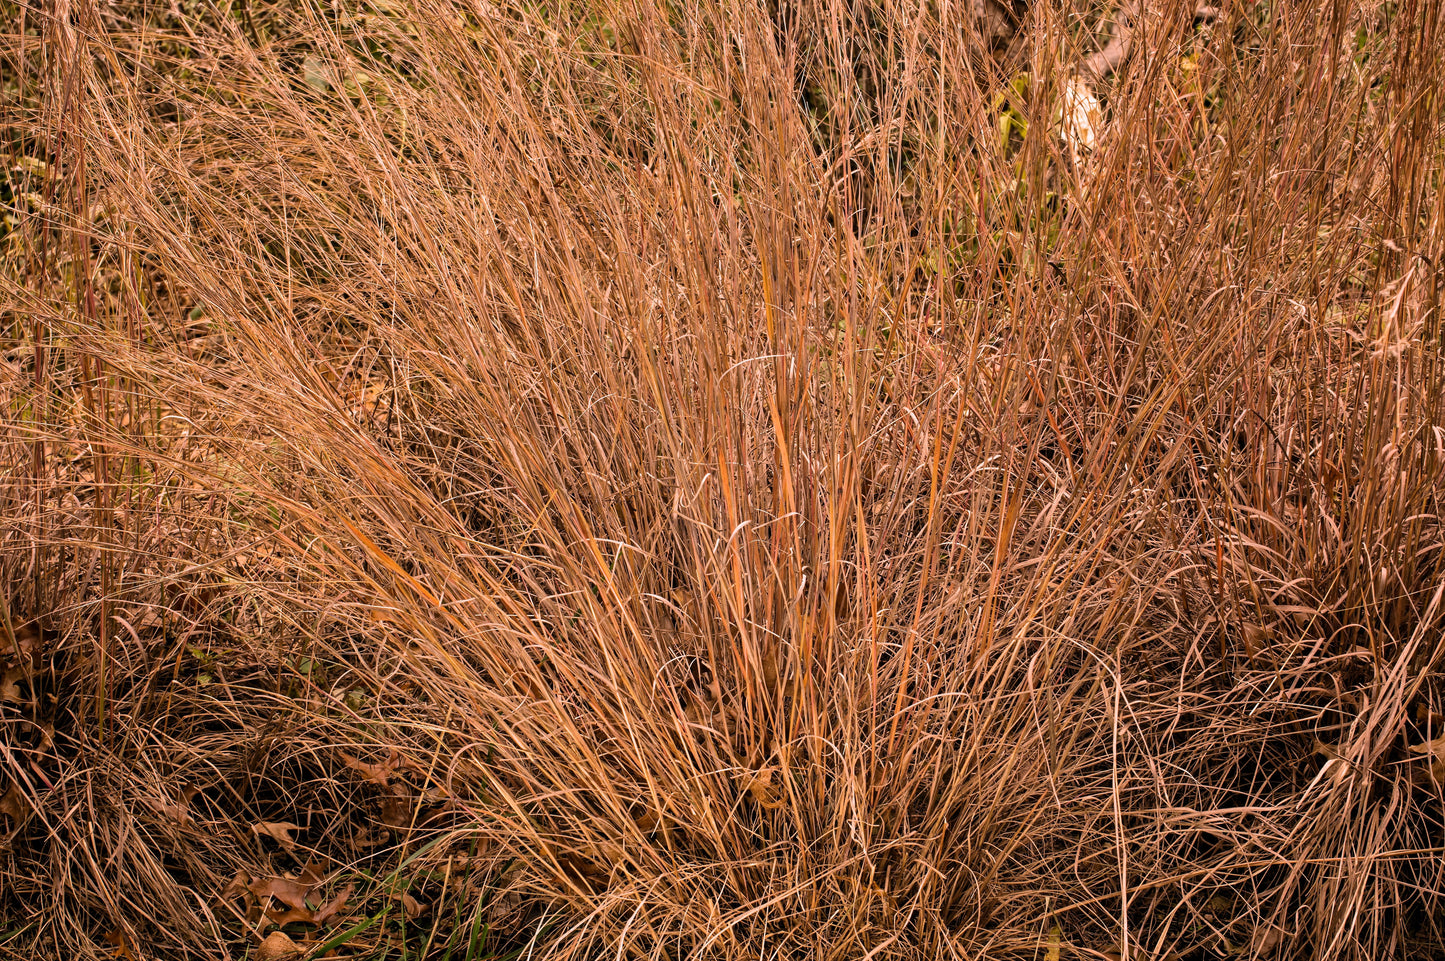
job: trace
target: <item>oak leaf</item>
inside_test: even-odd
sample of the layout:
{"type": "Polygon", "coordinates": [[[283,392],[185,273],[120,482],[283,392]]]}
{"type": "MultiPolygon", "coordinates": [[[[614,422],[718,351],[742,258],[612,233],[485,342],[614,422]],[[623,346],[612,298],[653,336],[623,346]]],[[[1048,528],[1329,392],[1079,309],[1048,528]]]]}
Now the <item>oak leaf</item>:
{"type": "Polygon", "coordinates": [[[395,896],[401,903],[404,911],[408,919],[413,920],[425,913],[427,907],[419,902],[411,895],[405,892],[401,892],[395,896]]]}
{"type": "Polygon", "coordinates": [[[1430,762],[1428,768],[1416,771],[1411,779],[1416,783],[1425,785],[1445,783],[1445,735],[1429,741],[1407,746],[1407,751],[1413,754],[1426,755],[1422,759],[1430,762]]]}
{"type": "Polygon", "coordinates": [[[290,907],[302,910],[309,910],[306,899],[314,885],[287,878],[267,878],[254,881],[246,888],[259,899],[274,898],[290,907]]]}
{"type": "Polygon", "coordinates": [[[224,901],[229,901],[248,893],[248,888],[251,883],[251,877],[243,870],[238,872],[233,879],[223,891],[219,897],[224,901]]]}
{"type": "Polygon", "coordinates": [[[0,677],[0,701],[15,703],[25,703],[29,700],[23,696],[17,682],[25,679],[25,671],[20,667],[11,667],[6,669],[0,677]]]}
{"type": "Polygon", "coordinates": [[[335,896],[332,900],[315,912],[314,918],[317,924],[324,923],[341,911],[355,890],[355,885],[349,884],[335,896]]]}
{"type": "Polygon", "coordinates": [[[267,917],[273,924],[282,927],[288,924],[297,923],[314,924],[318,923],[312,911],[306,908],[287,907],[284,911],[275,909],[268,909],[265,913],[267,917]]]}
{"type": "Polygon", "coordinates": [[[388,787],[389,779],[402,764],[399,752],[393,750],[386,761],[374,764],[365,762],[350,754],[343,752],[341,756],[344,764],[348,767],[362,775],[363,779],[382,787],[388,787]]]}
{"type": "Polygon", "coordinates": [[[130,948],[129,940],[121,929],[117,928],[105,933],[104,939],[112,948],[112,956],[127,961],[136,961],[136,956],[130,948]]]}
{"type": "Polygon", "coordinates": [[[306,830],[303,826],[288,822],[257,822],[252,825],[252,830],[258,837],[264,835],[277,841],[288,854],[294,852],[296,844],[289,834],[293,831],[306,830]]]}
{"type": "Polygon", "coordinates": [[[182,826],[193,824],[194,820],[190,813],[189,806],[192,799],[200,793],[199,789],[189,785],[182,791],[178,802],[173,804],[150,798],[144,799],[146,804],[158,813],[170,818],[182,826]]]}
{"type": "Polygon", "coordinates": [[[295,878],[314,887],[318,886],[325,880],[326,872],[321,862],[311,858],[295,878]]]}
{"type": "Polygon", "coordinates": [[[391,833],[383,828],[374,835],[370,828],[363,827],[352,842],[353,846],[362,849],[370,848],[388,843],[391,839],[391,833]]]}
{"type": "Polygon", "coordinates": [[[405,828],[410,827],[414,808],[410,798],[389,795],[381,799],[381,805],[380,818],[383,823],[393,828],[405,828]]]}
{"type": "Polygon", "coordinates": [[[1445,758],[1445,735],[1434,739],[1417,744],[1408,746],[1407,750],[1411,753],[1418,754],[1429,754],[1439,758],[1445,758]]]}
{"type": "Polygon", "coordinates": [[[783,806],[782,802],[778,800],[776,790],[772,784],[772,777],[779,769],[775,766],[770,766],[759,771],[745,774],[742,779],[743,785],[756,804],[766,810],[775,810],[783,806]]]}
{"type": "Polygon", "coordinates": [[[0,798],[0,814],[6,815],[14,821],[17,827],[28,818],[31,808],[29,802],[18,783],[13,783],[4,796],[0,798]]]}

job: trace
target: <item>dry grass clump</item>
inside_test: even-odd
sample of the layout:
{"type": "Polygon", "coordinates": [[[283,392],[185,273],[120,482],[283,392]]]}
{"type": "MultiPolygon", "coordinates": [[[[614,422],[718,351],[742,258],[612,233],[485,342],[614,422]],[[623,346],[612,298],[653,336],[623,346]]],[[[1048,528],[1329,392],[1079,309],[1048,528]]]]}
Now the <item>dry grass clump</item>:
{"type": "Polygon", "coordinates": [[[5,195],[0,458],[0,944],[19,957],[239,957],[278,926],[314,957],[772,958],[1438,958],[1445,865],[1441,256],[1445,254],[1441,11],[1432,3],[1231,3],[1201,27],[1185,5],[1157,4],[1127,65],[1101,89],[1109,125],[1087,156],[1060,142],[1055,104],[1070,67],[1108,35],[1107,10],[1036,3],[1009,49],[986,51],[959,6],[820,0],[791,4],[499,4],[426,0],[224,5],[71,2],[3,10],[5,195]]]}

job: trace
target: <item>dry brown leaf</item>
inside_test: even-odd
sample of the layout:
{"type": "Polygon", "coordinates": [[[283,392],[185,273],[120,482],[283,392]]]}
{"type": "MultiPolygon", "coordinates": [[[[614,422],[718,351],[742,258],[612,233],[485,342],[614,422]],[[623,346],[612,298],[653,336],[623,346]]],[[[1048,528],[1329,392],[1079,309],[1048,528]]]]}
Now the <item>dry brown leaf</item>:
{"type": "Polygon", "coordinates": [[[683,714],[686,721],[691,725],[699,727],[706,727],[714,714],[712,706],[697,696],[688,699],[688,703],[683,707],[683,714]]]}
{"type": "Polygon", "coordinates": [[[1247,622],[1241,624],[1241,637],[1248,657],[1252,659],[1263,653],[1267,655],[1273,648],[1274,633],[1270,628],[1254,623],[1247,622]]]}
{"type": "Polygon", "coordinates": [[[349,883],[343,890],[334,897],[331,901],[315,912],[314,917],[316,923],[323,924],[341,911],[355,890],[355,885],[349,883]]]}
{"type": "Polygon", "coordinates": [[[119,929],[114,929],[104,934],[104,939],[112,948],[112,956],[130,961],[137,961],[136,957],[130,947],[128,939],[123,931],[119,929]]]}
{"type": "Polygon", "coordinates": [[[387,624],[405,629],[408,629],[413,626],[410,618],[397,612],[392,612],[381,609],[372,608],[367,611],[366,616],[375,623],[382,624],[387,624]]]}
{"type": "Polygon", "coordinates": [[[145,803],[153,810],[169,818],[182,826],[191,825],[194,821],[189,810],[190,801],[199,793],[199,789],[192,787],[187,787],[182,793],[178,803],[172,804],[152,799],[145,799],[145,803]]]}
{"type": "Polygon", "coordinates": [[[407,918],[413,920],[421,916],[427,910],[427,906],[420,903],[411,895],[405,892],[401,892],[395,895],[396,899],[400,901],[407,918]]]}
{"type": "Polygon", "coordinates": [[[325,878],[326,872],[321,862],[315,859],[311,859],[296,876],[297,880],[315,887],[321,884],[325,878]]]}
{"type": "Polygon", "coordinates": [[[39,628],[31,624],[16,629],[14,633],[14,642],[11,648],[20,660],[24,661],[33,657],[37,649],[41,649],[44,639],[39,628]]]}
{"type": "Polygon", "coordinates": [[[293,831],[304,830],[303,826],[288,822],[258,822],[252,825],[253,832],[258,836],[267,836],[280,843],[283,849],[288,853],[294,852],[296,844],[289,834],[293,831]]]}
{"type": "Polygon", "coordinates": [[[719,702],[713,715],[712,726],[726,737],[731,738],[737,728],[737,724],[740,716],[739,712],[730,705],[719,702]]]}
{"type": "Polygon", "coordinates": [[[1424,788],[1434,788],[1445,784],[1445,760],[1435,760],[1428,767],[1416,768],[1411,771],[1411,783],[1424,788]]]}
{"type": "Polygon", "coordinates": [[[395,759],[398,769],[409,771],[415,774],[425,776],[428,774],[428,767],[402,755],[393,748],[392,754],[395,759]]]}
{"type": "Polygon", "coordinates": [[[1407,751],[1416,754],[1428,754],[1437,758],[1445,758],[1445,734],[1432,740],[1408,746],[1407,751]]]}
{"type": "Polygon", "coordinates": [[[0,814],[6,815],[13,821],[17,828],[28,818],[31,808],[28,800],[20,788],[19,783],[13,783],[9,789],[0,801],[0,814]]]}
{"type": "Polygon", "coordinates": [[[1263,925],[1254,929],[1250,942],[1249,952],[1256,957],[1263,957],[1280,945],[1286,933],[1283,928],[1273,925],[1263,925]]]}
{"type": "Polygon", "coordinates": [[[1422,759],[1430,762],[1427,768],[1413,770],[1411,782],[1427,787],[1445,783],[1445,735],[1432,740],[1408,746],[1407,752],[1424,755],[1422,759]]]}
{"type": "Polygon", "coordinates": [[[374,836],[369,828],[363,828],[352,843],[355,847],[364,849],[378,846],[389,842],[391,838],[390,832],[385,829],[378,831],[374,836]]]}
{"type": "Polygon", "coordinates": [[[286,907],[285,910],[269,909],[264,913],[271,922],[279,927],[294,923],[317,924],[313,912],[305,908],[286,907]]]}
{"type": "Polygon", "coordinates": [[[239,871],[220,895],[221,900],[229,901],[241,896],[250,894],[249,887],[251,880],[248,874],[244,871],[239,871]]]}
{"type": "Polygon", "coordinates": [[[6,669],[0,677],[0,701],[15,703],[28,703],[28,699],[24,697],[18,685],[18,681],[25,679],[25,671],[19,667],[11,667],[6,669]]]}
{"type": "Polygon", "coordinates": [[[580,851],[558,854],[559,865],[565,875],[585,889],[597,890],[599,886],[606,884],[612,875],[612,866],[624,860],[626,856],[624,850],[616,844],[602,843],[591,845],[583,845],[580,851]]]}
{"type": "Polygon", "coordinates": [[[772,690],[777,687],[780,674],[779,669],[779,657],[775,645],[769,644],[761,656],[762,678],[765,689],[772,690]]]}
{"type": "Polygon", "coordinates": [[[574,882],[584,889],[595,890],[596,886],[607,881],[609,877],[609,871],[586,856],[567,853],[559,855],[558,860],[562,872],[574,882]]]}
{"type": "Polygon", "coordinates": [[[780,769],[775,766],[770,766],[759,771],[745,774],[742,778],[742,783],[756,804],[766,810],[774,810],[782,807],[782,802],[778,800],[776,791],[772,784],[772,776],[780,769]]]}
{"type": "Polygon", "coordinates": [[[314,885],[291,879],[281,878],[269,878],[252,882],[247,889],[259,899],[272,897],[293,908],[309,910],[306,900],[314,885]]]}
{"type": "Polygon", "coordinates": [[[381,800],[380,820],[386,825],[397,828],[410,827],[413,811],[413,805],[410,799],[389,795],[381,800]]]}
{"type": "Polygon", "coordinates": [[[344,752],[341,756],[344,764],[362,775],[363,779],[382,787],[389,787],[389,779],[402,764],[399,752],[393,750],[390,756],[386,761],[375,764],[364,762],[354,756],[344,752]]]}
{"type": "Polygon", "coordinates": [[[665,837],[670,837],[671,833],[682,829],[682,825],[674,816],[667,812],[659,812],[650,808],[643,808],[632,815],[633,822],[642,833],[649,834],[656,832],[665,837]]]}
{"type": "Polygon", "coordinates": [[[54,724],[43,724],[30,721],[30,726],[39,733],[39,741],[32,750],[39,753],[46,753],[54,746],[54,724]]]}
{"type": "Polygon", "coordinates": [[[182,804],[169,805],[158,802],[150,801],[149,803],[157,812],[166,816],[183,826],[192,824],[193,820],[186,805],[182,804]]]}

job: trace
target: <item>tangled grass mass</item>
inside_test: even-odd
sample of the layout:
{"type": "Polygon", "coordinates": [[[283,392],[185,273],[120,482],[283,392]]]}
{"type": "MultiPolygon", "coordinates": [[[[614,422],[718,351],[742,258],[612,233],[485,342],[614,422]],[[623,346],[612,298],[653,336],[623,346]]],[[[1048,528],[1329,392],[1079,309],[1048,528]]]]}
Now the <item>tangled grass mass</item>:
{"type": "Polygon", "coordinates": [[[0,21],[0,958],[763,961],[1348,961],[1445,958],[1445,341],[1440,312],[1445,246],[1445,13],[1428,0],[1139,2],[1124,13],[1094,1],[750,0],[2,0],[0,21]]]}

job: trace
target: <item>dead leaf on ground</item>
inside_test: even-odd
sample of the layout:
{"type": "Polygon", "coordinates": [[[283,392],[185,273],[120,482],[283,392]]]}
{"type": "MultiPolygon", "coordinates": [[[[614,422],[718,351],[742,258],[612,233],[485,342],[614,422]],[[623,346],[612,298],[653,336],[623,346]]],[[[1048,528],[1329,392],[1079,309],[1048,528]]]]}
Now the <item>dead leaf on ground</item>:
{"type": "Polygon", "coordinates": [[[1408,746],[1407,751],[1414,754],[1428,754],[1437,758],[1445,757],[1445,735],[1434,739],[1417,744],[1408,746]]]}
{"type": "Polygon", "coordinates": [[[261,900],[248,887],[253,883],[248,873],[241,869],[216,899],[217,906],[223,906],[235,913],[235,900],[241,897],[244,910],[243,916],[249,925],[258,922],[262,916],[261,900]]]}
{"type": "Polygon", "coordinates": [[[31,808],[29,801],[21,790],[18,783],[13,783],[9,789],[0,801],[0,813],[9,817],[15,824],[17,828],[28,818],[31,808]]]}
{"type": "Polygon", "coordinates": [[[714,724],[720,728],[724,733],[731,735],[732,731],[741,722],[742,712],[737,706],[729,703],[721,702],[714,714],[714,724]]]}
{"type": "Polygon", "coordinates": [[[632,815],[633,822],[642,833],[650,833],[664,826],[664,817],[651,808],[644,808],[632,815]]]}
{"type": "Polygon", "coordinates": [[[54,725],[48,723],[42,724],[32,721],[30,725],[39,732],[39,741],[35,746],[33,750],[40,753],[46,753],[53,747],[54,741],[54,725]]]}
{"type": "Polygon", "coordinates": [[[745,773],[741,779],[743,785],[756,804],[766,810],[775,810],[783,806],[781,801],[777,800],[777,793],[772,784],[772,776],[780,769],[774,765],[755,772],[745,773]]]}
{"type": "Polygon", "coordinates": [[[1427,768],[1415,770],[1412,775],[1412,782],[1428,786],[1432,784],[1437,785],[1445,783],[1445,735],[1429,741],[1406,747],[1410,753],[1425,755],[1422,759],[1430,762],[1427,768]]]}
{"type": "Polygon", "coordinates": [[[323,924],[341,911],[355,890],[355,884],[349,884],[328,903],[313,914],[316,923],[323,924]]]}
{"type": "Polygon", "coordinates": [[[150,799],[145,802],[154,810],[183,826],[191,825],[193,821],[188,809],[184,804],[167,804],[150,799]]]}
{"type": "Polygon", "coordinates": [[[772,690],[777,687],[780,674],[779,669],[779,657],[775,645],[769,645],[761,655],[762,678],[765,689],[772,690]]]}
{"type": "Polygon", "coordinates": [[[25,671],[19,667],[9,667],[0,678],[0,701],[15,703],[28,703],[28,698],[24,697],[18,685],[19,680],[25,680],[25,671]]]}
{"type": "MultiPolygon", "coordinates": [[[[33,659],[36,650],[41,648],[45,639],[37,626],[30,624],[16,629],[13,636],[13,644],[6,644],[7,652],[13,650],[19,660],[33,659]]],[[[9,640],[1,636],[0,640],[9,640]]]]}
{"type": "Polygon", "coordinates": [[[124,932],[119,929],[114,929],[104,934],[104,939],[112,948],[112,956],[130,961],[137,961],[136,957],[129,945],[129,941],[124,932]]]}
{"type": "Polygon", "coordinates": [[[397,828],[405,828],[410,826],[414,809],[411,799],[394,796],[386,796],[381,801],[380,819],[386,825],[397,828]]]}
{"type": "Polygon", "coordinates": [[[295,877],[298,881],[309,884],[313,887],[320,885],[326,877],[326,872],[321,862],[312,858],[295,877]]]}
{"type": "Polygon", "coordinates": [[[395,895],[395,898],[401,902],[404,911],[408,919],[413,920],[421,916],[427,910],[427,906],[420,903],[411,895],[405,892],[401,892],[395,895]]]}
{"type": "Polygon", "coordinates": [[[228,901],[249,893],[250,877],[245,871],[238,871],[236,875],[220,895],[221,900],[228,901]]]}
{"type": "Polygon", "coordinates": [[[446,805],[454,799],[452,793],[446,786],[438,784],[423,790],[420,795],[423,802],[432,805],[446,805]]]}
{"type": "Polygon", "coordinates": [[[288,854],[294,852],[296,844],[289,834],[293,831],[306,830],[303,826],[288,822],[258,822],[252,825],[252,830],[258,837],[264,835],[277,841],[288,854]]]}
{"type": "Polygon", "coordinates": [[[284,910],[269,909],[264,913],[271,922],[279,927],[283,927],[289,924],[295,923],[318,924],[312,911],[305,908],[288,907],[284,910]]]}
{"type": "Polygon", "coordinates": [[[363,828],[357,835],[352,843],[355,847],[363,849],[374,847],[388,843],[391,838],[390,832],[383,829],[374,835],[369,828],[363,828]]]}
{"type": "Polygon", "coordinates": [[[271,896],[293,908],[309,910],[306,900],[314,885],[286,878],[269,878],[252,882],[247,889],[260,900],[271,896]]]}
{"type": "Polygon", "coordinates": [[[193,824],[194,820],[190,813],[189,807],[192,799],[201,792],[197,788],[189,786],[182,791],[179,801],[173,804],[149,798],[143,800],[151,809],[183,826],[193,824]]]}
{"type": "Polygon", "coordinates": [[[1250,946],[1248,950],[1256,957],[1263,957],[1279,946],[1288,932],[1279,926],[1266,924],[1256,928],[1250,940],[1250,946]]]}
{"type": "Polygon", "coordinates": [[[604,842],[593,844],[586,844],[576,851],[558,854],[558,861],[564,873],[583,887],[593,887],[598,884],[604,884],[611,878],[614,866],[625,862],[627,855],[620,845],[604,842]]]}
{"type": "Polygon", "coordinates": [[[584,889],[593,889],[595,885],[606,882],[610,873],[606,868],[589,857],[577,854],[565,853],[558,856],[558,863],[564,875],[584,889]]]}
{"type": "Polygon", "coordinates": [[[399,612],[395,612],[374,608],[367,611],[367,618],[377,624],[387,624],[407,630],[411,629],[415,626],[412,618],[399,612]]]}
{"type": "Polygon", "coordinates": [[[386,761],[374,764],[365,762],[350,754],[343,752],[341,755],[343,762],[346,766],[362,775],[363,779],[382,787],[388,787],[390,778],[402,764],[400,753],[394,750],[386,761]]]}
{"type": "Polygon", "coordinates": [[[694,696],[689,698],[683,709],[683,715],[686,721],[691,725],[699,727],[707,727],[711,720],[714,712],[711,704],[698,697],[694,696]]]}

